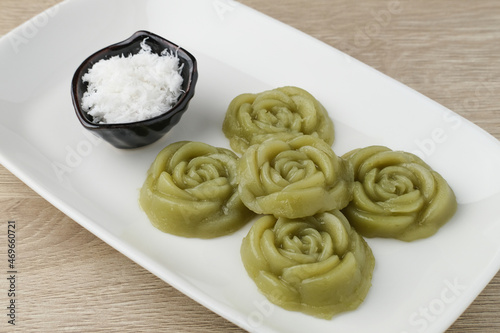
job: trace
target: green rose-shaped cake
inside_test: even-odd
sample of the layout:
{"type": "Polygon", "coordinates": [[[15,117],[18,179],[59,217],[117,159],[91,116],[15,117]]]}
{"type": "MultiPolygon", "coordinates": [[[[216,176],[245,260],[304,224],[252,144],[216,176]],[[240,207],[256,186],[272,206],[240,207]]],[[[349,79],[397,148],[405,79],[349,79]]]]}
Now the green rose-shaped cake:
{"type": "Polygon", "coordinates": [[[223,124],[223,132],[230,141],[231,148],[238,153],[243,153],[249,146],[260,143],[274,136],[283,140],[303,134],[316,136],[331,145],[334,140],[334,128],[333,123],[324,107],[308,92],[298,87],[286,86],[254,94],[248,93],[239,95],[230,102],[223,124]]]}
{"type": "Polygon", "coordinates": [[[370,288],[375,261],[371,250],[365,241],[350,225],[340,211],[335,211],[321,213],[314,216],[297,219],[278,218],[268,215],[257,220],[242,243],[241,254],[244,267],[259,289],[271,302],[287,310],[298,311],[321,318],[330,319],[337,313],[356,309],[364,300],[370,288]]]}
{"type": "Polygon", "coordinates": [[[254,215],[240,200],[237,190],[236,177],[238,157],[231,151],[223,148],[218,148],[199,142],[181,141],[168,146],[159,153],[148,171],[147,178],[140,192],[140,204],[154,226],[165,232],[184,237],[211,238],[234,232],[248,222],[254,215]]]}
{"type": "Polygon", "coordinates": [[[454,215],[457,208],[457,203],[454,193],[442,176],[433,170],[422,160],[414,154],[400,151],[394,151],[384,146],[372,146],[354,150],[343,156],[350,164],[354,173],[353,201],[342,211],[356,230],[362,235],[368,237],[379,237],[394,238],[406,241],[411,241],[431,236],[454,215]]]}
{"type": "Polygon", "coordinates": [[[271,139],[260,144],[249,147],[240,159],[238,166],[238,189],[241,199],[245,205],[253,211],[260,214],[270,214],[290,218],[310,216],[320,212],[344,208],[352,198],[352,171],[348,169],[348,164],[334,153],[329,145],[317,137],[303,135],[287,141],[271,139]]]}

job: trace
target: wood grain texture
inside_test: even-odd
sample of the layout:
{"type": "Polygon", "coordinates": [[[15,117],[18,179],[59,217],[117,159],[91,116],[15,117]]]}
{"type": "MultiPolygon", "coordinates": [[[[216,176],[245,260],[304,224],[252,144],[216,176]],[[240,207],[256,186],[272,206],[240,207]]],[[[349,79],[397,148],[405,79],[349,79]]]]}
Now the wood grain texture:
{"type": "MultiPolygon", "coordinates": [[[[304,32],[350,55],[409,86],[467,118],[500,140],[500,2],[496,0],[463,1],[449,0],[387,0],[382,1],[364,0],[316,0],[312,1],[296,0],[242,0],[241,2],[304,32]]],[[[0,219],[3,230],[7,220],[15,220],[18,227],[19,302],[17,331],[22,332],[147,332],[243,332],[243,330],[201,306],[140,267],[81,227],[35,193],[0,165],[0,219]]],[[[497,274],[475,301],[449,329],[448,333],[469,332],[500,332],[500,274],[497,274]]],[[[0,35],[5,34],[50,6],[57,4],[60,0],[0,0],[0,35]]],[[[0,304],[4,304],[6,284],[4,280],[0,285],[0,304]]],[[[6,232],[0,231],[0,246],[6,243],[6,232]]],[[[8,332],[3,318],[0,322],[0,332],[8,332]]]]}

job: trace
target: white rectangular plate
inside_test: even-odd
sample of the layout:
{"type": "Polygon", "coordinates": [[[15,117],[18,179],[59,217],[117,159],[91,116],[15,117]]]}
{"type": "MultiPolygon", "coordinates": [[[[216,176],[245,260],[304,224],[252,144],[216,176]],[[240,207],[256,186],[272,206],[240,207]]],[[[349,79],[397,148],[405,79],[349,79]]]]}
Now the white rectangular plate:
{"type": "Polygon", "coordinates": [[[500,146],[498,141],[460,116],[403,85],[338,51],[304,34],[237,3],[224,0],[69,0],[47,11],[0,39],[0,162],[18,177],[62,211],[106,242],[168,283],[217,313],[249,331],[270,332],[442,332],[454,322],[500,268],[500,146]],[[146,171],[158,152],[169,143],[181,140],[201,141],[217,146],[229,148],[221,127],[228,102],[242,92],[259,92],[285,85],[294,85],[309,90],[329,111],[336,127],[336,141],[333,147],[339,156],[352,149],[377,144],[417,153],[446,178],[457,195],[459,206],[456,216],[433,237],[412,243],[368,238],[377,262],[370,291],[365,301],[357,310],[339,315],[329,321],[283,310],[268,303],[246,274],[239,256],[240,244],[250,225],[232,235],[211,240],[186,239],[161,233],[152,226],[137,204],[138,190],[144,181],[146,171]],[[137,150],[118,150],[86,133],[74,114],[70,96],[70,83],[74,70],[86,57],[102,47],[123,40],[142,28],[156,33],[186,48],[198,59],[199,81],[189,109],[178,125],[159,142],[137,150]]]}

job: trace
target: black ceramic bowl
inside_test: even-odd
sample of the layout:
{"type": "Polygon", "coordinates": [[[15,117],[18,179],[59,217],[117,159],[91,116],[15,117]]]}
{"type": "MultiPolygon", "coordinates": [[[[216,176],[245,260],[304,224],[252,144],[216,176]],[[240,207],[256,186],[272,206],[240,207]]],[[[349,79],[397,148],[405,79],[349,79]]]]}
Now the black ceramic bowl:
{"type": "Polygon", "coordinates": [[[172,127],[178,123],[181,117],[186,110],[191,99],[194,95],[198,75],[196,59],[190,53],[171,42],[155,34],[145,31],[138,31],[129,38],[123,41],[107,47],[88,57],[78,68],[73,77],[71,90],[72,100],[78,119],[84,127],[118,148],[136,148],[150,144],[156,141],[166,134],[172,127]],[[182,93],[175,106],[165,113],[153,118],[137,122],[127,123],[98,124],[92,122],[92,116],[83,111],[81,106],[83,94],[87,89],[87,83],[82,81],[82,76],[97,62],[102,59],[107,59],[113,56],[135,54],[141,50],[140,44],[145,38],[153,53],[160,55],[163,50],[167,49],[177,55],[183,67],[181,74],[183,78],[182,93]]]}

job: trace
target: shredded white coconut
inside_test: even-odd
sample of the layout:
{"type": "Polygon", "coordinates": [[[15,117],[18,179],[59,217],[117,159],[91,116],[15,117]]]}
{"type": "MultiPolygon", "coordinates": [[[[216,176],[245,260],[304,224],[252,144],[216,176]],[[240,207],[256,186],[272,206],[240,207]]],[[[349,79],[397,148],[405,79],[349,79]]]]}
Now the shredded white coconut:
{"type": "Polygon", "coordinates": [[[174,106],[183,91],[181,87],[183,79],[180,73],[182,68],[178,57],[167,50],[158,55],[151,52],[151,47],[145,43],[147,38],[141,42],[141,49],[139,53],[127,56],[117,56],[97,61],[81,79],[88,83],[88,87],[82,98],[82,109],[93,117],[93,123],[126,123],[140,121],[155,117],[168,111],[174,106]]]}

